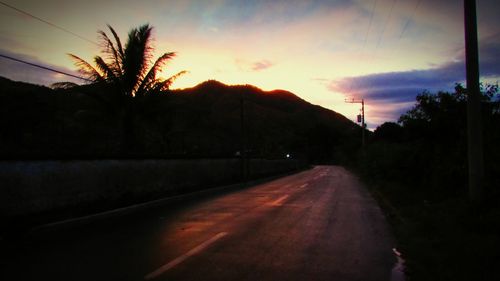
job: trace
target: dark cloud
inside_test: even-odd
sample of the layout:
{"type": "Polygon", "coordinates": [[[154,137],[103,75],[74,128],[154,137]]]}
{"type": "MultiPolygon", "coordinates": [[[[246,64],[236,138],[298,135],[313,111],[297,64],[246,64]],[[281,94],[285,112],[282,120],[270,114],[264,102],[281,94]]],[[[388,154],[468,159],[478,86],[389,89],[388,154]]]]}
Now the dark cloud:
{"type": "MultiPolygon", "coordinates": [[[[60,74],[43,69],[0,57],[0,76],[2,76],[17,81],[22,81],[36,84],[49,86],[50,85],[57,82],[72,82],[81,84],[82,80],[60,74]]],[[[15,53],[5,50],[0,49],[1,54],[42,66],[78,76],[79,74],[75,71],[66,68],[45,63],[35,57],[22,54],[15,53]]]]}
{"type": "Polygon", "coordinates": [[[252,68],[252,70],[257,71],[261,71],[269,68],[273,66],[274,64],[271,62],[267,60],[263,60],[253,63],[252,68]]]}
{"type": "MultiPolygon", "coordinates": [[[[331,82],[328,86],[331,91],[348,92],[353,92],[373,100],[378,100],[399,102],[412,101],[416,95],[424,90],[436,91],[441,90],[448,90],[453,88],[454,84],[465,80],[465,61],[463,59],[447,63],[434,68],[422,70],[413,70],[398,72],[393,72],[374,74],[363,76],[344,78],[340,80],[331,82]]],[[[496,35],[486,39],[481,43],[480,50],[480,70],[482,78],[500,77],[500,33],[496,35]]]]}
{"type": "Polygon", "coordinates": [[[479,53],[480,61],[480,66],[481,76],[488,77],[495,77],[500,76],[500,32],[496,34],[481,41],[480,48],[480,55],[479,53]]]}
{"type": "Polygon", "coordinates": [[[363,76],[345,78],[339,81],[334,81],[328,86],[331,91],[352,92],[370,99],[389,101],[401,102],[413,100],[418,93],[425,89],[430,90],[448,89],[454,85],[454,83],[462,81],[465,76],[465,70],[462,62],[453,62],[440,67],[424,70],[415,70],[374,74],[363,76]]]}
{"type": "MultiPolygon", "coordinates": [[[[429,69],[372,74],[363,76],[344,78],[336,81],[332,81],[327,85],[329,90],[362,97],[372,104],[377,105],[377,109],[371,112],[378,119],[382,119],[391,116],[394,121],[409,108],[409,104],[415,100],[416,95],[426,90],[433,92],[444,90],[452,90],[456,83],[463,83],[465,80],[465,65],[464,58],[429,69]],[[382,106],[386,104],[386,109],[382,106]]],[[[483,40],[480,45],[480,70],[482,78],[489,78],[500,77],[500,33],[483,40]]]]}
{"type": "Polygon", "coordinates": [[[393,103],[390,107],[382,102],[377,101],[373,102],[367,102],[367,107],[369,108],[369,112],[367,114],[372,122],[375,121],[380,121],[384,122],[389,120],[396,121],[402,114],[406,113],[409,109],[415,105],[414,101],[410,102],[393,103]]]}

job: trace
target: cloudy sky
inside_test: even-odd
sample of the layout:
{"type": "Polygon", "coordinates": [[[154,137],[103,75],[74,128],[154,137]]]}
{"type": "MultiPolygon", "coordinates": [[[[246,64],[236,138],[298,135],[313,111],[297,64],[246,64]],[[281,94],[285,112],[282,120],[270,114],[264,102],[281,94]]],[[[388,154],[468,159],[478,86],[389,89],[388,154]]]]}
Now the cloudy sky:
{"type": "MultiPolygon", "coordinates": [[[[175,88],[191,87],[210,78],[229,84],[253,84],[266,90],[283,89],[291,91],[309,102],[337,111],[354,120],[359,111],[359,105],[344,103],[345,98],[364,98],[366,102],[366,117],[369,128],[373,128],[385,121],[393,121],[414,104],[414,97],[424,90],[436,91],[452,89],[455,82],[465,81],[463,19],[462,0],[201,0],[98,0],[77,1],[61,0],[0,0],[0,53],[74,74],[75,68],[66,53],[72,53],[90,61],[100,48],[93,42],[97,41],[97,30],[106,30],[106,24],[111,24],[124,39],[131,28],[147,23],[154,26],[156,55],[169,51],[175,51],[179,54],[164,70],[166,76],[185,69],[190,72],[176,81],[175,88]],[[8,7],[4,3],[58,26],[49,25],[8,7]]],[[[481,74],[483,81],[496,82],[500,76],[500,2],[496,0],[477,0],[481,74]]],[[[0,58],[0,75],[13,79],[48,85],[54,82],[73,80],[67,77],[0,58]]]]}

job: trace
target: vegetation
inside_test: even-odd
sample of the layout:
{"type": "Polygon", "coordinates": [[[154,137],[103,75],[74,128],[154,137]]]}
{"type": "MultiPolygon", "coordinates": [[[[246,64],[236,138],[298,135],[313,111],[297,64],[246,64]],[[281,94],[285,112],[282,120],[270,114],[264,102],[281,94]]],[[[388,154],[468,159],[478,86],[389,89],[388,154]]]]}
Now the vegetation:
{"type": "Polygon", "coordinates": [[[74,59],[82,74],[95,83],[104,83],[112,85],[115,93],[124,97],[140,97],[157,93],[168,90],[170,86],[176,78],[185,73],[184,71],[177,74],[167,79],[161,79],[156,76],[164,65],[175,56],[175,52],[170,52],[162,54],[153,64],[151,60],[153,55],[152,38],[152,27],[147,24],[131,30],[128,35],[127,43],[123,47],[119,37],[114,29],[109,24],[108,27],[115,41],[114,43],[103,30],[98,32],[103,45],[102,51],[104,58],[100,56],[94,56],[95,67],[79,57],[72,54],[68,54],[74,59]]]}
{"type": "Polygon", "coordinates": [[[81,73],[92,83],[82,86],[70,83],[57,83],[51,88],[0,79],[1,92],[0,123],[3,137],[0,141],[0,157],[13,159],[30,158],[90,158],[94,159],[117,158],[240,157],[281,158],[288,154],[295,158],[318,162],[339,161],[353,153],[359,144],[360,128],[340,114],[310,104],[288,92],[280,91],[265,92],[253,86],[227,86],[215,81],[208,81],[190,89],[172,91],[168,88],[183,71],[165,80],[158,78],[158,73],[165,64],[175,56],[174,52],[165,53],[152,63],[152,27],[145,25],[132,29],[124,46],[115,30],[108,25],[111,36],[102,31],[98,31],[102,45],[102,56],[94,56],[94,65],[70,53],[81,73]]]}
{"type": "MultiPolygon", "coordinates": [[[[167,79],[162,79],[157,76],[166,63],[175,56],[174,52],[163,53],[153,64],[152,27],[147,24],[133,29],[129,32],[126,44],[122,46],[121,40],[114,29],[108,25],[114,41],[103,31],[98,31],[103,47],[102,51],[103,57],[99,56],[94,57],[95,66],[75,55],[69,54],[74,60],[80,71],[93,84],[93,90],[80,92],[90,95],[105,106],[109,112],[120,117],[121,140],[117,145],[123,153],[136,150],[140,137],[135,134],[137,116],[150,107],[152,96],[167,92],[174,80],[185,73],[185,70],[167,79]]],[[[56,84],[56,88],[68,89],[68,83],[56,84]]]]}
{"type": "Polygon", "coordinates": [[[317,162],[341,161],[354,153],[360,143],[360,128],[342,115],[307,102],[288,92],[279,90],[266,92],[252,86],[227,86],[216,81],[208,81],[190,89],[172,90],[168,94],[152,95],[145,99],[133,98],[129,100],[136,108],[131,118],[134,142],[126,151],[121,144],[123,140],[122,114],[117,114],[98,98],[107,94],[100,85],[93,84],[77,87],[53,89],[0,78],[0,125],[2,137],[0,141],[0,157],[11,159],[70,159],[81,158],[92,159],[115,158],[204,158],[237,157],[244,145],[248,157],[273,159],[282,158],[289,153],[292,157],[317,162]],[[243,112],[243,124],[240,120],[243,112]]]}
{"type": "Polygon", "coordinates": [[[399,119],[399,123],[386,123],[377,128],[369,144],[359,154],[357,168],[371,184],[375,193],[387,209],[391,217],[401,249],[405,255],[409,280],[497,280],[500,276],[496,269],[500,264],[500,257],[498,253],[500,246],[500,222],[498,218],[500,214],[500,169],[498,144],[500,140],[500,98],[497,85],[490,85],[483,88],[482,116],[484,128],[486,180],[485,184],[486,200],[480,207],[469,204],[467,185],[467,172],[466,91],[461,85],[457,85],[454,93],[440,92],[436,94],[425,92],[417,96],[416,105],[399,119]]]}
{"type": "Polygon", "coordinates": [[[417,96],[415,106],[400,118],[397,123],[389,122],[382,125],[369,135],[368,144],[359,151],[361,128],[338,113],[311,104],[288,92],[279,90],[267,92],[250,85],[228,86],[216,81],[207,81],[191,89],[169,90],[170,85],[183,71],[167,79],[159,79],[158,72],[176,53],[165,53],[152,63],[151,26],[145,25],[130,31],[125,47],[112,27],[108,26],[114,41],[104,31],[99,31],[104,55],[93,58],[95,66],[72,54],[81,71],[92,83],[82,86],[60,83],[51,88],[13,81],[0,77],[0,158],[5,159],[42,159],[167,158],[225,158],[245,156],[256,158],[277,159],[288,155],[315,163],[348,163],[360,172],[388,211],[407,265],[409,280],[499,280],[500,250],[500,149],[500,96],[496,85],[483,86],[482,115],[484,130],[486,179],[485,184],[486,199],[482,207],[469,204],[467,186],[466,89],[457,84],[454,92],[423,93],[417,96]]]}

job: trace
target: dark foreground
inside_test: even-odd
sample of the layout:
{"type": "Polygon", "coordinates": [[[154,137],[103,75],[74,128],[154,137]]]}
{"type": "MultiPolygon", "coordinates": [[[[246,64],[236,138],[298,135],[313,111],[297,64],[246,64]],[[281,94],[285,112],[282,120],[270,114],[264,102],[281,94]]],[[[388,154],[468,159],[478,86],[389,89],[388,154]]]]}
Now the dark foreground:
{"type": "Polygon", "coordinates": [[[318,166],[313,169],[243,190],[175,206],[167,206],[132,215],[63,228],[40,231],[25,239],[11,243],[1,255],[0,280],[343,280],[390,280],[395,259],[392,253],[393,241],[386,222],[376,203],[351,174],[341,167],[329,166],[318,166]]]}

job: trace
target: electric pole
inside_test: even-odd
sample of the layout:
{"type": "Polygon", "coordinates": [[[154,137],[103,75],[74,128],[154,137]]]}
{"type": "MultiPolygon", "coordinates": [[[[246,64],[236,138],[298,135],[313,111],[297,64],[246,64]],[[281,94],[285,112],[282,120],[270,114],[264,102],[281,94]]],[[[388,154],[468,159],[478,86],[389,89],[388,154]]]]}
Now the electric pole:
{"type": "Polygon", "coordinates": [[[243,93],[240,93],[240,147],[240,161],[241,177],[242,181],[246,181],[247,176],[246,161],[246,139],[245,124],[245,120],[244,115],[245,117],[244,108],[245,104],[244,100],[243,93]]]}
{"type": "Polygon", "coordinates": [[[361,115],[358,115],[358,120],[357,118],[358,123],[361,123],[362,133],[362,146],[366,145],[365,144],[365,123],[364,104],[364,99],[357,99],[351,98],[353,99],[345,99],[345,102],[348,103],[360,103],[361,105],[361,115]]]}
{"type": "Polygon", "coordinates": [[[481,119],[481,96],[479,82],[479,70],[478,47],[477,31],[476,4],[476,0],[464,0],[464,14],[465,36],[466,64],[466,77],[468,101],[467,106],[468,157],[468,175],[469,193],[471,201],[477,204],[481,203],[483,194],[484,167],[483,158],[482,128],[481,119]]]}

